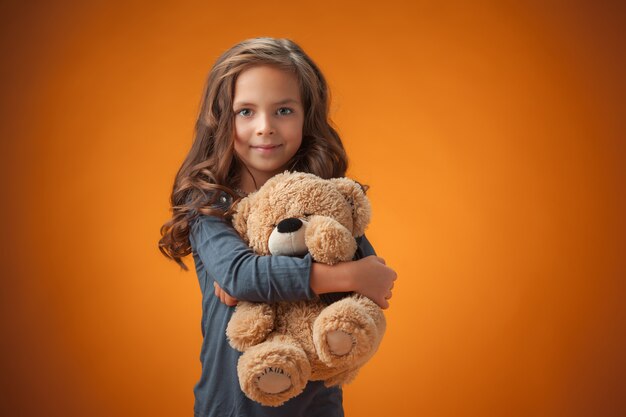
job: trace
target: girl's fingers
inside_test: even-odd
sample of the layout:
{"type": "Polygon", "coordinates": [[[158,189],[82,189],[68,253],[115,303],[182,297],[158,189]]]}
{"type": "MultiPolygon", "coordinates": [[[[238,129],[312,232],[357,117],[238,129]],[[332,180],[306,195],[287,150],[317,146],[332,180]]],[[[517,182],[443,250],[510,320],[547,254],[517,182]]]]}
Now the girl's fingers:
{"type": "Polygon", "coordinates": [[[222,303],[228,306],[233,306],[237,305],[238,301],[238,300],[232,297],[226,292],[215,282],[213,282],[213,283],[215,290],[214,292],[215,296],[219,298],[222,303]]]}
{"type": "Polygon", "coordinates": [[[224,303],[228,306],[234,306],[237,304],[237,300],[234,298],[225,293],[225,301],[224,303]]]}

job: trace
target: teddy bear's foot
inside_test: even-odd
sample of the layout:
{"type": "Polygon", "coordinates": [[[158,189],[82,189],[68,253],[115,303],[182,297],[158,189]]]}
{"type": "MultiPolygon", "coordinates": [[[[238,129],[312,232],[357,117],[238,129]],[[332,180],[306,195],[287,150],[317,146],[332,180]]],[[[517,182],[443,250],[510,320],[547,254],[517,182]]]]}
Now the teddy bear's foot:
{"type": "Polygon", "coordinates": [[[292,385],[290,376],[286,374],[281,368],[268,368],[263,372],[265,373],[258,378],[257,384],[260,390],[268,394],[279,394],[289,389],[292,385]]]}
{"type": "Polygon", "coordinates": [[[297,345],[292,338],[285,336],[270,336],[269,340],[246,350],[239,360],[238,365],[238,373],[240,385],[243,392],[251,399],[267,406],[278,406],[302,392],[311,374],[311,368],[305,351],[297,345]]]}
{"type": "Polygon", "coordinates": [[[351,368],[361,365],[374,354],[382,338],[385,328],[385,320],[381,310],[370,300],[360,296],[353,296],[341,300],[325,308],[315,322],[313,328],[313,341],[320,360],[330,367],[341,368],[351,368]]]}

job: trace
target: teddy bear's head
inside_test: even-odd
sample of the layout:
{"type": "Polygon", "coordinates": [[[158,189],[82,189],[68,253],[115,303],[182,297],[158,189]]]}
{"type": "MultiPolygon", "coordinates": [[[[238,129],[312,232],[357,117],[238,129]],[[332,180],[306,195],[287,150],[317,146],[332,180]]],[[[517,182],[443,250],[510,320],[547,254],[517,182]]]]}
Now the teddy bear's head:
{"type": "Polygon", "coordinates": [[[262,255],[281,255],[298,256],[309,252],[315,261],[331,264],[352,259],[357,247],[355,238],[363,235],[370,220],[371,208],[363,188],[359,183],[347,178],[339,178],[326,180],[312,174],[286,172],[272,177],[258,190],[240,201],[234,211],[233,224],[236,230],[256,253],[262,255]]]}

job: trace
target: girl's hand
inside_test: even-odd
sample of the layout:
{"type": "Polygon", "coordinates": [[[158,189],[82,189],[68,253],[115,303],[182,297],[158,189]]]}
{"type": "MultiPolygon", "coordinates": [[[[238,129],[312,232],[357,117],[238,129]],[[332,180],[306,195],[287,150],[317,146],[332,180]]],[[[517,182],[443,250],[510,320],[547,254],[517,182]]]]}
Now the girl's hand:
{"type": "Polygon", "coordinates": [[[310,280],[311,289],[317,294],[333,292],[341,292],[354,291],[365,296],[373,301],[383,309],[387,309],[389,305],[389,300],[392,296],[392,291],[397,275],[394,270],[386,266],[384,259],[377,256],[369,256],[356,261],[342,262],[332,266],[313,262],[310,280]]]}
{"type": "Polygon", "coordinates": [[[396,272],[392,269],[386,266],[384,259],[377,256],[369,256],[353,262],[349,266],[353,268],[353,281],[352,286],[354,291],[369,298],[377,304],[383,309],[389,308],[389,300],[392,296],[392,290],[394,286],[394,282],[397,278],[396,272]]]}
{"type": "Polygon", "coordinates": [[[231,307],[237,305],[238,301],[238,300],[232,297],[228,294],[214,281],[213,283],[215,290],[214,292],[216,297],[220,298],[221,302],[226,305],[231,307]]]}

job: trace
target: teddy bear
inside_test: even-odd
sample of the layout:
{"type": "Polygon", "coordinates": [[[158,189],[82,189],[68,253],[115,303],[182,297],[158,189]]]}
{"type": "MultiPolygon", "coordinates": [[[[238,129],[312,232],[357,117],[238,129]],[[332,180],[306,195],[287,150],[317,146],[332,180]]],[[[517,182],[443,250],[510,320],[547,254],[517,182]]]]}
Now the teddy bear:
{"type": "MultiPolygon", "coordinates": [[[[301,393],[309,380],[323,381],[326,386],[342,385],[351,381],[377,350],[386,328],[385,318],[380,307],[366,297],[348,292],[344,298],[331,302],[320,299],[292,302],[260,303],[240,301],[228,324],[226,332],[230,345],[242,353],[237,368],[241,390],[251,399],[267,406],[278,406],[301,393]]],[[[348,178],[323,179],[312,174],[286,171],[271,178],[257,191],[240,200],[233,209],[232,223],[238,233],[258,255],[304,256],[309,252],[313,261],[331,265],[354,258],[357,248],[357,238],[362,236],[370,220],[371,208],[362,185],[348,178]]]]}

